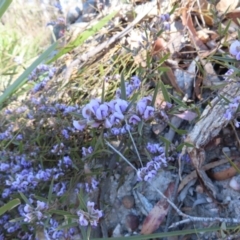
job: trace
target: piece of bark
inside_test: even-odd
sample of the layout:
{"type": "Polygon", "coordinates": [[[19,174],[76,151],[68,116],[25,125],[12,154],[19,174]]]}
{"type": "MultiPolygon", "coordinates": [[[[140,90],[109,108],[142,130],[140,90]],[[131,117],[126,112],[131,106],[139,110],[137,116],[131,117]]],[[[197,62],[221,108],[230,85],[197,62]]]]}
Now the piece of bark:
{"type": "MultiPolygon", "coordinates": [[[[184,147],[182,154],[188,153],[193,165],[197,172],[200,179],[208,190],[212,191],[212,185],[209,181],[205,181],[200,177],[204,175],[201,171],[203,171],[202,167],[205,160],[205,152],[204,148],[208,143],[211,140],[218,135],[222,128],[223,128],[229,123],[228,119],[224,117],[225,112],[228,105],[228,102],[224,99],[228,99],[229,102],[232,102],[235,97],[239,94],[239,82],[230,82],[225,85],[222,90],[219,91],[218,94],[205,109],[202,114],[199,121],[196,124],[192,130],[187,136],[185,140],[186,143],[189,143],[195,147],[184,147]]],[[[215,195],[214,190],[211,194],[215,195]]]]}

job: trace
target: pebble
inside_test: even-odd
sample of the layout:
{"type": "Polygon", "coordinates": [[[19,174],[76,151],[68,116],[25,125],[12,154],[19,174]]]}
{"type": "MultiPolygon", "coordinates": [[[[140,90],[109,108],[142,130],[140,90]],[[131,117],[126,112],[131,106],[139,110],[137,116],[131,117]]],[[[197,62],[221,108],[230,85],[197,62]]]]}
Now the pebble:
{"type": "Polygon", "coordinates": [[[130,209],[134,206],[135,202],[134,197],[130,195],[127,195],[123,197],[122,200],[122,204],[123,204],[125,208],[130,209]]]}
{"type": "Polygon", "coordinates": [[[137,229],[139,225],[139,217],[133,214],[130,214],[126,216],[125,223],[126,227],[129,232],[133,232],[133,231],[137,230],[137,229]]]}
{"type": "Polygon", "coordinates": [[[231,156],[231,151],[229,147],[223,147],[222,150],[227,156],[231,156]]]}
{"type": "Polygon", "coordinates": [[[68,10],[66,18],[67,22],[67,24],[72,24],[76,22],[82,14],[81,8],[79,6],[75,6],[73,7],[72,7],[68,10]]]}

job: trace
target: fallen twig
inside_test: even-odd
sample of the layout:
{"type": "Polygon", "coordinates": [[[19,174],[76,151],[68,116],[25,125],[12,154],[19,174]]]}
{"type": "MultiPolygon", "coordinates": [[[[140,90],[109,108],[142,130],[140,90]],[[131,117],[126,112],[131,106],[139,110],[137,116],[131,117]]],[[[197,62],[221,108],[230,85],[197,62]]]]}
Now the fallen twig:
{"type": "Polygon", "coordinates": [[[172,225],[168,227],[171,228],[175,227],[184,223],[187,223],[191,221],[196,222],[216,222],[214,221],[229,223],[240,223],[240,218],[238,219],[234,218],[230,218],[212,217],[214,218],[208,217],[196,217],[188,215],[184,213],[168,198],[159,190],[156,187],[155,189],[161,196],[163,198],[171,205],[173,209],[175,209],[178,214],[183,217],[188,218],[183,220],[172,224],[172,225]]]}

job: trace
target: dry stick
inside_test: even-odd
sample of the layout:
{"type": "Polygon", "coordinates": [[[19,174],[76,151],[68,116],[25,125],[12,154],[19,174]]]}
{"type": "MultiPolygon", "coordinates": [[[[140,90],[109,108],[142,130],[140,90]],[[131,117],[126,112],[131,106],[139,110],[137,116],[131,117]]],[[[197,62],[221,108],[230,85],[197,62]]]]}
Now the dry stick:
{"type": "Polygon", "coordinates": [[[67,83],[70,78],[71,74],[74,67],[76,66],[81,62],[83,62],[80,66],[81,69],[84,65],[85,66],[89,59],[95,56],[99,53],[105,49],[106,49],[112,44],[119,40],[131,31],[133,27],[141,21],[155,6],[152,6],[152,8],[148,9],[144,12],[142,14],[138,14],[138,15],[133,22],[128,25],[123,31],[117,34],[108,40],[99,45],[93,50],[79,57],[70,64],[66,72],[64,77],[66,80],[67,83]]]}
{"type": "Polygon", "coordinates": [[[185,214],[171,201],[159,190],[156,187],[155,189],[161,196],[163,198],[171,205],[173,209],[175,209],[178,214],[183,217],[188,218],[183,220],[172,224],[169,228],[172,228],[184,223],[187,223],[191,221],[196,222],[212,222],[216,221],[228,223],[240,223],[240,217],[239,219],[233,218],[229,218],[213,217],[215,218],[207,217],[196,217],[185,214]]]}
{"type": "Polygon", "coordinates": [[[113,147],[107,140],[105,140],[106,144],[115,152],[124,160],[137,172],[137,169],[129,162],[131,161],[128,161],[115,147],[114,149],[114,145],[113,147]]]}

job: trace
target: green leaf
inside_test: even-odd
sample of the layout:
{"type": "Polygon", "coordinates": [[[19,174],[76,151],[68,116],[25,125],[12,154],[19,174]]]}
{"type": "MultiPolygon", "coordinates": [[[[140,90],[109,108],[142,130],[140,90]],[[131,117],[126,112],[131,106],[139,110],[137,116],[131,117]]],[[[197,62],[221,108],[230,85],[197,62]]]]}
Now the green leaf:
{"type": "Polygon", "coordinates": [[[185,102],[184,102],[181,100],[177,98],[172,95],[171,96],[171,97],[176,104],[177,102],[177,104],[185,109],[189,108],[188,107],[185,102]]]}
{"type": "MultiPolygon", "coordinates": [[[[221,227],[209,227],[211,228],[195,229],[188,229],[184,230],[172,231],[157,233],[146,235],[141,235],[126,237],[107,238],[104,239],[107,240],[105,239],[119,240],[144,240],[155,239],[159,239],[176,236],[182,236],[192,234],[203,233],[220,231],[221,229],[221,227]]],[[[235,229],[238,227],[236,226],[229,226],[231,227],[226,227],[227,230],[235,229]]],[[[90,239],[93,240],[102,240],[102,238],[93,238],[95,239],[90,239]]]]}
{"type": "Polygon", "coordinates": [[[0,1],[0,18],[1,18],[12,2],[12,0],[4,0],[0,1]]]}
{"type": "Polygon", "coordinates": [[[68,229],[74,227],[78,227],[79,225],[79,223],[77,222],[74,222],[64,225],[58,227],[57,230],[61,230],[68,229]]]}
{"type": "Polygon", "coordinates": [[[21,203],[20,199],[14,199],[10,201],[6,204],[5,204],[1,207],[0,208],[0,216],[4,214],[5,212],[9,211],[17,206],[21,203]]]}
{"type": "Polygon", "coordinates": [[[158,64],[160,65],[164,63],[170,56],[170,53],[167,54],[161,58],[158,64]]]}
{"type": "Polygon", "coordinates": [[[54,214],[66,216],[70,218],[77,218],[77,216],[72,214],[69,212],[61,210],[50,210],[49,213],[54,214]]]}
{"type": "Polygon", "coordinates": [[[165,86],[161,80],[160,82],[160,87],[162,91],[163,96],[165,101],[170,103],[171,101],[169,94],[165,86]]]}
{"type": "Polygon", "coordinates": [[[140,123],[139,121],[138,128],[138,132],[141,137],[142,135],[142,131],[144,124],[144,123],[142,120],[140,123]]]}
{"type": "Polygon", "coordinates": [[[168,123],[171,128],[173,128],[174,131],[179,134],[182,135],[186,134],[188,132],[186,130],[178,129],[169,122],[168,123]]]}
{"type": "Polygon", "coordinates": [[[53,190],[54,178],[53,178],[50,185],[48,195],[48,203],[50,203],[51,202],[53,190]]]}
{"type": "Polygon", "coordinates": [[[21,192],[19,192],[20,195],[25,202],[27,204],[31,206],[32,208],[33,206],[32,205],[26,196],[21,192]]]}
{"type": "Polygon", "coordinates": [[[165,155],[168,156],[168,151],[169,147],[171,144],[171,142],[167,139],[160,135],[159,134],[159,138],[162,139],[160,140],[164,142],[165,146],[165,155]]]}
{"type": "Polygon", "coordinates": [[[185,142],[180,144],[179,144],[177,148],[176,149],[177,152],[180,152],[184,146],[190,147],[194,147],[195,146],[189,143],[185,142]]]}
{"type": "Polygon", "coordinates": [[[115,11],[102,19],[95,25],[89,29],[86,30],[82,33],[73,41],[69,43],[58,52],[53,58],[48,61],[48,64],[53,62],[65,54],[71,51],[75,48],[81,45],[90,37],[94,35],[112,19],[117,13],[117,11],[115,11]]]}
{"type": "Polygon", "coordinates": [[[27,78],[35,68],[47,58],[56,47],[56,43],[54,43],[45,51],[29,66],[14,82],[14,83],[9,86],[3,93],[0,97],[0,106],[2,105],[4,101],[8,98],[16,91],[27,82],[27,78]]]}
{"type": "Polygon", "coordinates": [[[160,81],[158,81],[156,86],[154,90],[153,98],[152,99],[151,106],[154,107],[157,96],[159,89],[160,85],[160,81]]]}
{"type": "Polygon", "coordinates": [[[126,94],[125,81],[123,73],[121,75],[120,90],[121,88],[121,99],[126,100],[127,99],[126,94]]]}

